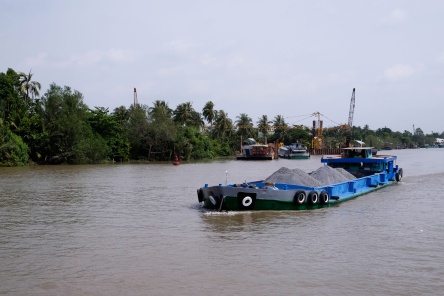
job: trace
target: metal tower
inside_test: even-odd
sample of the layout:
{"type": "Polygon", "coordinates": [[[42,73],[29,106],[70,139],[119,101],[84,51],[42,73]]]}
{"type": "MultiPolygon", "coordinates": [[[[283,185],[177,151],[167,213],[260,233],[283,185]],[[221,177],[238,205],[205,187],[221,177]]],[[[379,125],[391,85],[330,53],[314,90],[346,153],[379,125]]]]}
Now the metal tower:
{"type": "Polygon", "coordinates": [[[135,108],[138,104],[138,101],[136,88],[134,88],[134,106],[135,108]]]}
{"type": "Polygon", "coordinates": [[[346,147],[349,147],[350,145],[351,137],[352,135],[353,119],[355,104],[355,88],[353,88],[352,97],[351,97],[349,113],[348,124],[347,128],[348,130],[346,137],[346,147]]]}

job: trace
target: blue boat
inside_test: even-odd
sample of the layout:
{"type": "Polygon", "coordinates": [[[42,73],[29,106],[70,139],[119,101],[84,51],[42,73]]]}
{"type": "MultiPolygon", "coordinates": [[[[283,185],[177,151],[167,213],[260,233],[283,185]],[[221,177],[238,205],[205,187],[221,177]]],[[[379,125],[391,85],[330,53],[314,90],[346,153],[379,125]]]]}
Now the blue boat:
{"type": "Polygon", "coordinates": [[[207,209],[230,211],[283,210],[308,210],[329,207],[385,187],[401,181],[404,172],[396,163],[397,157],[388,155],[372,155],[372,147],[351,147],[342,149],[342,155],[327,155],[322,157],[321,162],[325,165],[317,171],[304,175],[297,171],[283,168],[265,180],[235,184],[231,184],[211,186],[207,184],[197,190],[198,200],[207,209]],[[323,184],[312,181],[317,172],[325,180],[334,180],[330,183],[323,184]],[[298,181],[291,181],[294,176],[299,177],[298,181]],[[345,178],[345,180],[338,182],[341,178],[345,178]]]}

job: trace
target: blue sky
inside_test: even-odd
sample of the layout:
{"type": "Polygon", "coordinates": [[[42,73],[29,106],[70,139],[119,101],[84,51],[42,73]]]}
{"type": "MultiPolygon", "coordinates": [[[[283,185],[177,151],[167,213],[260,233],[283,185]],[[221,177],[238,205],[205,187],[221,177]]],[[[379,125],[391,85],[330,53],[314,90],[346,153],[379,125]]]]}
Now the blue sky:
{"type": "Polygon", "coordinates": [[[161,1],[112,1],[1,0],[0,21],[0,38],[2,42],[0,60],[0,71],[5,73],[8,68],[24,72],[32,71],[34,79],[42,83],[42,95],[52,82],[62,86],[67,85],[83,94],[85,103],[91,108],[98,106],[113,109],[122,105],[129,107],[133,100],[133,87],[137,88],[139,103],[150,105],[156,100],[165,100],[173,110],[181,103],[191,101],[196,111],[201,111],[207,101],[214,101],[216,110],[224,110],[234,122],[239,114],[246,113],[256,122],[264,113],[271,120],[277,115],[283,115],[289,124],[304,124],[309,126],[314,118],[305,115],[321,112],[326,127],[347,123],[352,89],[356,87],[356,102],[353,125],[362,127],[367,124],[372,129],[389,127],[396,131],[412,131],[413,125],[427,133],[444,131],[443,117],[444,103],[444,1],[437,0],[421,1],[283,1],[198,1],[194,0],[182,1],[167,0],[161,1]]]}

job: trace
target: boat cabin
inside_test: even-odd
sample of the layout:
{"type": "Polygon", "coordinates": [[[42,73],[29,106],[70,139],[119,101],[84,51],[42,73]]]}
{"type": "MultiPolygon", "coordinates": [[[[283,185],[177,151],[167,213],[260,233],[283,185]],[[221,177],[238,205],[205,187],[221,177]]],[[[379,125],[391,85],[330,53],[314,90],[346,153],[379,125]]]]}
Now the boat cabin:
{"type": "Polygon", "coordinates": [[[372,147],[350,147],[346,148],[343,148],[341,155],[328,155],[322,157],[321,162],[333,168],[342,168],[349,172],[358,178],[371,175],[385,171],[390,173],[394,172],[396,156],[378,155],[372,154],[372,147]]]}
{"type": "Polygon", "coordinates": [[[372,156],[372,147],[351,147],[347,148],[343,148],[342,151],[342,157],[345,158],[371,158],[372,156]]]}
{"type": "Polygon", "coordinates": [[[237,159],[240,160],[269,160],[273,159],[272,149],[267,145],[259,144],[252,138],[248,138],[247,143],[249,145],[242,146],[241,149],[241,153],[237,155],[237,159]]]}

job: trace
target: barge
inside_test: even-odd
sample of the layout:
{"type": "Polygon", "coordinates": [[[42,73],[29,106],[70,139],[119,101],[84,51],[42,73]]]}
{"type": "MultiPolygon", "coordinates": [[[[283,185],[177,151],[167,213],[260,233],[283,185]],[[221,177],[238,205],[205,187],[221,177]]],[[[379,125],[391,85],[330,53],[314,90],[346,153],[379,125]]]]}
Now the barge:
{"type": "Polygon", "coordinates": [[[331,155],[323,156],[320,161],[325,165],[319,169],[319,175],[324,175],[324,181],[334,180],[329,183],[306,182],[314,178],[317,171],[299,178],[300,182],[292,180],[296,172],[298,176],[302,176],[300,172],[294,170],[282,169],[264,180],[234,184],[210,186],[206,184],[197,190],[198,201],[207,209],[223,211],[287,210],[308,210],[329,207],[385,187],[401,181],[404,172],[396,163],[397,157],[388,155],[372,155],[372,147],[351,147],[342,149],[341,155],[331,155]],[[342,175],[347,179],[339,182],[340,178],[329,178],[338,176],[342,175]]]}

